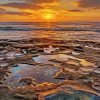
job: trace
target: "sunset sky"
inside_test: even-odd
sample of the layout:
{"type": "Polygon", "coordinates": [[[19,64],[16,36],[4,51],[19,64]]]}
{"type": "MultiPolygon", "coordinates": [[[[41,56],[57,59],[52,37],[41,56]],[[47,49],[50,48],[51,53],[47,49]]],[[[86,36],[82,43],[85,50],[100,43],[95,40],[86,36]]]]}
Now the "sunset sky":
{"type": "Polygon", "coordinates": [[[100,0],[0,0],[0,22],[21,22],[43,22],[52,21],[50,22],[59,21],[65,21],[67,22],[72,21],[70,22],[77,21],[100,21],[100,0]]]}

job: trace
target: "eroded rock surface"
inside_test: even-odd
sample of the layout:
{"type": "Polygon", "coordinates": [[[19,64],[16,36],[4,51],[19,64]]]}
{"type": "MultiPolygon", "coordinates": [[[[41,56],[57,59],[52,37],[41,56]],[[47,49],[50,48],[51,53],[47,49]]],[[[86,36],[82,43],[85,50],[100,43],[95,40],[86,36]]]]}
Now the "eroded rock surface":
{"type": "MultiPolygon", "coordinates": [[[[0,96],[1,100],[21,100],[19,99],[25,100],[23,99],[32,100],[57,100],[53,98],[62,98],[57,95],[61,95],[65,96],[60,100],[62,100],[65,98],[69,97],[74,94],[73,99],[78,94],[74,91],[79,91],[79,93],[81,93],[80,91],[85,91],[86,95],[82,92],[81,96],[77,98],[80,99],[83,94],[85,95],[84,98],[89,98],[92,96],[97,97],[95,98],[100,98],[100,93],[99,95],[100,89],[100,43],[91,42],[87,41],[67,41],[48,39],[30,39],[28,40],[22,40],[18,41],[8,40],[0,40],[0,91],[0,96]],[[90,94],[86,93],[89,92],[90,94]]],[[[91,98],[94,100],[96,99],[91,98]]]]}

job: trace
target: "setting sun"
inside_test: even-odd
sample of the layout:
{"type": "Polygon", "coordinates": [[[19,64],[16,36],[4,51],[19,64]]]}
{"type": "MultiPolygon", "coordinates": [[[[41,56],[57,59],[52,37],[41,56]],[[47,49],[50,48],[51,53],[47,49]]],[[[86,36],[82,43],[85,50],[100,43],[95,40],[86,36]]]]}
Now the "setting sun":
{"type": "Polygon", "coordinates": [[[49,14],[44,14],[43,17],[43,19],[48,20],[53,20],[54,19],[54,15],[52,14],[51,14],[47,13],[49,14]]]}

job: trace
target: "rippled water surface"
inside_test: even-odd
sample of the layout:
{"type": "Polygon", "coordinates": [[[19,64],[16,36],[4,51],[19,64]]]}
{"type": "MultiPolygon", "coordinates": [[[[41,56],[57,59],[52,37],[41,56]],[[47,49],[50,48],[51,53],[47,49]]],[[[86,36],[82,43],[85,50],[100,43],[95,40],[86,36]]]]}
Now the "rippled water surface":
{"type": "Polygon", "coordinates": [[[90,22],[92,23],[86,22],[87,23],[83,22],[85,23],[0,23],[0,39],[15,39],[32,38],[36,38],[34,37],[43,38],[48,38],[64,40],[72,40],[70,39],[78,40],[76,39],[81,40],[100,41],[100,23],[90,22]]]}

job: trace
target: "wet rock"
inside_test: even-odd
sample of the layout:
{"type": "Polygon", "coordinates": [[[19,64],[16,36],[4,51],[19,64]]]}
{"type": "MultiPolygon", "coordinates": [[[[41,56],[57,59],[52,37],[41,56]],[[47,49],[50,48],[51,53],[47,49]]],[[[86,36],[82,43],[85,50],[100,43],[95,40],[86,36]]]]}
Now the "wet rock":
{"type": "Polygon", "coordinates": [[[63,67],[64,65],[69,67],[69,68],[73,68],[78,70],[80,66],[79,63],[80,62],[72,59],[71,59],[69,60],[64,64],[63,63],[63,67]],[[66,65],[66,64],[67,64],[68,65],[66,65]]]}
{"type": "Polygon", "coordinates": [[[79,46],[76,46],[74,49],[74,51],[79,52],[84,52],[84,51],[83,47],[79,46]]]}
{"type": "Polygon", "coordinates": [[[94,83],[92,86],[92,88],[98,91],[100,91],[100,83],[94,83]]]}
{"type": "Polygon", "coordinates": [[[27,54],[27,51],[24,49],[22,49],[22,53],[27,54]]]}
{"type": "Polygon", "coordinates": [[[80,53],[78,52],[73,51],[72,54],[73,55],[78,56],[76,55],[80,55],[80,53]]]}
{"type": "MultiPolygon", "coordinates": [[[[57,74],[56,72],[60,70],[55,71],[56,74],[53,79],[54,79],[53,82],[56,80],[58,82],[62,80],[58,80],[56,79],[61,79],[74,80],[72,81],[78,80],[79,84],[83,84],[82,85],[80,88],[78,86],[76,83],[75,86],[79,89],[81,88],[82,89],[84,85],[88,87],[91,87],[97,91],[100,91],[99,86],[100,88],[100,82],[94,82],[95,78],[98,78],[99,80],[99,73],[100,75],[99,67],[97,68],[95,67],[98,62],[98,67],[99,65],[99,49],[97,46],[95,49],[91,49],[91,55],[90,53],[89,55],[90,51],[89,49],[85,48],[81,45],[74,45],[74,52],[73,49],[73,45],[68,44],[68,42],[60,41],[56,41],[50,40],[53,41],[53,45],[48,48],[46,48],[50,43],[48,45],[48,38],[47,40],[43,39],[32,39],[30,43],[30,40],[25,40],[15,41],[15,43],[12,41],[6,42],[6,47],[4,43],[4,41],[2,45],[0,45],[1,50],[0,51],[0,66],[1,64],[0,71],[0,79],[1,83],[6,82],[3,80],[6,80],[8,75],[9,75],[9,71],[8,67],[11,67],[20,63],[31,64],[35,66],[36,65],[38,65],[39,62],[37,61],[40,61],[42,67],[40,67],[36,66],[38,70],[37,71],[37,75],[36,73],[35,78],[40,80],[40,76],[45,75],[47,76],[43,78],[48,78],[48,76],[53,75],[54,68],[52,68],[52,70],[45,66],[50,64],[50,63],[61,66],[59,68],[64,65],[65,68],[61,70],[57,74]],[[37,44],[41,42],[39,41],[43,42],[40,44],[35,46],[34,48],[35,43],[37,44]],[[43,50],[44,47],[46,51],[47,49],[47,53],[42,53],[44,52],[44,48],[43,50]],[[59,51],[57,51],[56,47],[60,47],[59,51]],[[35,57],[34,61],[31,60],[33,56],[34,59],[35,57]],[[66,48],[68,48],[69,51],[68,52],[66,48]],[[51,53],[51,55],[48,55],[48,53],[51,53]],[[80,58],[73,57],[76,56],[77,56],[80,58]],[[80,52],[86,52],[84,53],[84,54],[80,52]],[[81,53],[81,54],[79,57],[78,55],[81,53]],[[5,55],[6,57],[8,59],[5,59],[5,55]],[[69,56],[72,54],[73,56],[69,56]],[[36,61],[37,63],[33,62],[36,61]],[[47,61],[47,63],[44,62],[47,61]],[[45,70],[46,68],[47,68],[47,70],[45,70]],[[85,54],[86,53],[87,53],[87,55],[85,54]],[[7,69],[6,67],[7,65],[7,69]]],[[[46,91],[46,93],[57,88],[58,90],[58,83],[50,85],[50,83],[37,84],[34,79],[28,78],[23,78],[25,79],[21,79],[18,81],[18,85],[21,84],[20,89],[16,89],[18,90],[14,92],[13,99],[3,99],[6,100],[12,100],[20,99],[24,100],[27,99],[31,99],[33,100],[38,98],[36,92],[37,91],[42,92],[46,91]]],[[[28,74],[27,71],[27,69],[25,73],[26,74],[31,75],[33,74],[35,70],[30,71],[28,71],[32,73],[28,74]]],[[[85,42],[81,42],[77,41],[77,43],[80,43],[84,45],[85,42]]],[[[74,87],[74,84],[70,84],[65,83],[68,84],[65,86],[71,85],[74,87]]],[[[83,89],[89,91],[89,89],[87,88],[83,89]]],[[[23,73],[23,68],[21,72],[22,75],[23,73]]],[[[16,78],[18,74],[20,77],[20,74],[18,73],[15,78],[16,78]]],[[[50,81],[52,81],[52,79],[47,79],[50,81]]],[[[41,81],[44,82],[44,81],[45,80],[41,81]]],[[[14,81],[15,83],[17,82],[15,81],[14,81]]],[[[15,75],[14,73],[13,76],[15,75]]]]}
{"type": "Polygon", "coordinates": [[[0,46],[6,47],[6,46],[10,45],[10,43],[6,41],[0,41],[0,46]]]}
{"type": "Polygon", "coordinates": [[[8,77],[4,76],[4,80],[7,80],[7,78],[8,77]]]}
{"type": "Polygon", "coordinates": [[[8,70],[8,68],[3,67],[5,68],[1,67],[0,70],[0,84],[2,84],[4,80],[8,79],[7,78],[8,70]]]}
{"type": "Polygon", "coordinates": [[[79,59],[81,65],[85,67],[98,67],[93,63],[92,62],[85,60],[87,59],[79,59]]]}
{"type": "Polygon", "coordinates": [[[55,76],[54,77],[54,78],[59,79],[71,79],[71,77],[68,73],[67,70],[66,72],[64,68],[62,68],[59,73],[58,71],[55,76]]]}
{"type": "Polygon", "coordinates": [[[3,50],[5,48],[2,46],[0,46],[0,50],[3,50]]]}
{"type": "Polygon", "coordinates": [[[23,54],[19,53],[17,53],[16,56],[16,58],[19,58],[23,56],[23,54]]]}
{"type": "Polygon", "coordinates": [[[33,57],[38,57],[40,55],[38,54],[34,54],[33,57]]]}
{"type": "Polygon", "coordinates": [[[18,53],[14,51],[15,52],[10,52],[6,53],[5,57],[6,55],[6,59],[13,59],[17,58],[22,57],[22,54],[20,53],[18,53]]]}
{"type": "Polygon", "coordinates": [[[48,54],[49,54],[59,49],[60,48],[55,48],[51,45],[49,45],[49,48],[44,48],[44,52],[48,54]]]}
{"type": "Polygon", "coordinates": [[[49,44],[50,43],[42,42],[42,44],[39,40],[36,44],[35,42],[35,46],[38,47],[43,48],[48,46],[49,44]]]}
{"type": "Polygon", "coordinates": [[[100,75],[100,68],[95,68],[93,72],[100,75]]]}
{"type": "Polygon", "coordinates": [[[40,53],[45,51],[41,48],[38,48],[37,51],[40,53]]]}
{"type": "Polygon", "coordinates": [[[34,81],[37,81],[33,78],[26,77],[26,78],[19,79],[18,83],[22,83],[23,85],[23,83],[27,85],[32,85],[30,84],[35,85],[38,84],[34,81]]]}
{"type": "Polygon", "coordinates": [[[0,54],[0,60],[4,60],[5,58],[6,57],[2,54],[0,54]]]}
{"type": "Polygon", "coordinates": [[[22,43],[19,44],[14,46],[14,47],[24,49],[30,48],[34,47],[34,44],[29,44],[25,43],[27,44],[20,44],[22,43]]]}
{"type": "Polygon", "coordinates": [[[90,78],[86,78],[82,80],[84,81],[84,82],[88,84],[93,82],[94,80],[90,78]]]}
{"type": "Polygon", "coordinates": [[[28,86],[27,87],[19,88],[15,89],[12,93],[11,95],[15,98],[19,100],[21,99],[22,100],[38,100],[38,96],[35,92],[33,88],[32,90],[32,87],[28,86]]]}
{"type": "Polygon", "coordinates": [[[61,72],[59,72],[53,77],[56,79],[69,79],[70,75],[69,77],[69,74],[61,72]]]}
{"type": "Polygon", "coordinates": [[[7,67],[9,64],[5,62],[1,62],[0,65],[2,67],[7,67]]]}
{"type": "Polygon", "coordinates": [[[10,97],[11,88],[8,86],[4,85],[0,85],[0,100],[15,100],[10,97]]]}
{"type": "Polygon", "coordinates": [[[0,50],[0,54],[4,54],[8,52],[7,50],[2,50],[1,52],[0,50]]]}
{"type": "Polygon", "coordinates": [[[34,48],[22,49],[22,50],[26,51],[26,53],[34,54],[38,53],[37,48],[33,47],[34,48]]]}
{"type": "Polygon", "coordinates": [[[87,45],[84,47],[91,49],[99,51],[100,49],[100,48],[96,47],[95,47],[92,45],[87,45]]]}
{"type": "Polygon", "coordinates": [[[59,61],[55,59],[49,59],[51,60],[47,60],[49,61],[57,63],[62,63],[62,61],[59,61]]]}
{"type": "Polygon", "coordinates": [[[7,92],[11,90],[12,89],[8,86],[4,85],[0,85],[0,93],[2,91],[3,92],[7,92]]]}
{"type": "Polygon", "coordinates": [[[35,50],[28,50],[28,53],[33,54],[37,54],[39,52],[35,50]]]}
{"type": "Polygon", "coordinates": [[[93,45],[85,45],[86,48],[93,48],[93,45]]]}
{"type": "Polygon", "coordinates": [[[78,72],[84,75],[88,75],[89,73],[93,72],[94,69],[91,67],[92,68],[86,67],[81,67],[78,72]]]}
{"type": "Polygon", "coordinates": [[[70,49],[60,50],[62,48],[58,49],[61,51],[58,52],[61,54],[71,54],[72,52],[72,50],[70,49]]]}
{"type": "Polygon", "coordinates": [[[14,52],[9,52],[6,54],[6,58],[9,59],[15,59],[16,57],[16,53],[14,52]]]}
{"type": "Polygon", "coordinates": [[[0,84],[3,84],[3,82],[0,78],[1,82],[0,80],[0,84]]]}

